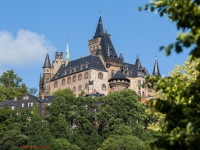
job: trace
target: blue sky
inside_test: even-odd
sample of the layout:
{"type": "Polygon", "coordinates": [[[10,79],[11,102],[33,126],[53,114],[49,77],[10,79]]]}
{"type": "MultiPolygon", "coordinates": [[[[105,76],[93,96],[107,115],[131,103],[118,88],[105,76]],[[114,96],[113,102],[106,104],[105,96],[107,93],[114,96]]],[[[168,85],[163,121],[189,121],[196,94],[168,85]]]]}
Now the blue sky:
{"type": "Polygon", "coordinates": [[[189,50],[178,55],[174,52],[168,57],[164,55],[164,51],[159,52],[158,49],[160,46],[167,45],[174,41],[178,32],[174,23],[171,23],[166,16],[162,18],[157,14],[146,11],[139,12],[137,9],[139,6],[143,6],[150,1],[148,0],[119,1],[113,0],[63,0],[49,1],[51,0],[33,1],[22,0],[18,1],[0,1],[0,75],[1,73],[11,69],[21,77],[28,87],[39,87],[39,77],[42,72],[42,68],[47,50],[46,49],[48,46],[51,61],[54,59],[56,51],[65,52],[67,38],[68,36],[70,49],[71,61],[82,56],[87,56],[89,53],[88,44],[88,40],[94,36],[99,16],[100,10],[102,13],[102,18],[104,29],[107,29],[111,35],[111,39],[114,45],[116,51],[119,55],[121,49],[122,49],[125,61],[129,63],[135,63],[136,55],[139,55],[142,65],[148,69],[149,73],[152,73],[155,59],[155,55],[157,55],[161,74],[167,76],[170,71],[174,69],[174,64],[183,64],[187,58],[189,50]]]}

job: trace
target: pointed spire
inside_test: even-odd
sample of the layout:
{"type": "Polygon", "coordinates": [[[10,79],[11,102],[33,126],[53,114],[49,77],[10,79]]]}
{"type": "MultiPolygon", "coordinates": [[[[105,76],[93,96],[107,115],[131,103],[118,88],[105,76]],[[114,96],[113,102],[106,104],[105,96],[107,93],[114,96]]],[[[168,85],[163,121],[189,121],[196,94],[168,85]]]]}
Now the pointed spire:
{"type": "Polygon", "coordinates": [[[67,37],[67,41],[66,52],[66,60],[68,60],[69,62],[70,58],[69,47],[68,41],[68,39],[67,37]]]}
{"type": "Polygon", "coordinates": [[[101,17],[101,13],[100,11],[100,15],[99,19],[96,30],[95,34],[93,38],[100,37],[102,37],[104,32],[103,29],[102,21],[101,17]]]}
{"type": "Polygon", "coordinates": [[[135,64],[137,70],[139,70],[141,66],[141,65],[140,61],[139,56],[135,56],[137,57],[135,64]]]}
{"type": "Polygon", "coordinates": [[[49,58],[49,54],[47,52],[45,60],[43,67],[44,68],[51,68],[50,59],[49,58]]]}
{"type": "Polygon", "coordinates": [[[108,52],[107,56],[110,57],[110,51],[109,42],[108,44],[108,50],[107,54],[108,52]]]}
{"type": "Polygon", "coordinates": [[[157,59],[157,55],[155,59],[154,67],[152,75],[157,76],[159,76],[160,78],[161,75],[159,71],[158,60],[157,59]]]}
{"type": "Polygon", "coordinates": [[[121,50],[119,58],[120,60],[124,60],[122,52],[122,50],[121,50]]]}

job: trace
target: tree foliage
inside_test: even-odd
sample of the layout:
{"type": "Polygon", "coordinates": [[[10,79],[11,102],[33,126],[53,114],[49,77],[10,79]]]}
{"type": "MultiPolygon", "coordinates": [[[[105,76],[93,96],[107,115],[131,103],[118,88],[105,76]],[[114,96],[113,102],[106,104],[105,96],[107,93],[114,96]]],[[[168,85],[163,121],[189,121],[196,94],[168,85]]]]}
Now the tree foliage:
{"type": "Polygon", "coordinates": [[[25,94],[25,92],[26,94],[28,89],[27,86],[23,83],[22,82],[22,78],[18,77],[18,75],[13,72],[15,71],[11,70],[7,70],[9,71],[3,73],[0,77],[0,101],[7,99],[13,99],[15,96],[19,98],[25,94]]]}

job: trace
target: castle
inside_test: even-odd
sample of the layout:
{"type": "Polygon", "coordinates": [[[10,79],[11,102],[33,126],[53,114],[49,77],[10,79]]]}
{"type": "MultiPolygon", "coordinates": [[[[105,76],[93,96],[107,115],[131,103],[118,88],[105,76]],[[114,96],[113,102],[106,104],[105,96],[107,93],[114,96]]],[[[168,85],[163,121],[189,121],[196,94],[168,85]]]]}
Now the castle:
{"type": "MultiPolygon", "coordinates": [[[[63,53],[56,52],[55,56],[55,60],[50,64],[50,59],[47,53],[43,67],[43,76],[40,76],[39,85],[39,90],[40,94],[44,93],[46,96],[50,95],[57,90],[60,89],[70,88],[76,96],[83,91],[87,94],[91,93],[96,92],[106,95],[110,92],[125,89],[127,88],[136,91],[137,94],[142,97],[149,97],[154,96],[154,92],[150,88],[141,86],[145,81],[144,75],[150,75],[146,68],[142,66],[139,58],[140,57],[136,58],[135,64],[126,63],[123,56],[122,51],[118,56],[116,52],[112,42],[110,38],[110,34],[103,29],[102,20],[101,16],[100,16],[94,36],[91,40],[88,41],[89,52],[90,52],[89,56],[84,57],[74,60],[70,60],[70,55],[69,51],[68,42],[67,43],[65,59],[63,57],[63,53]]],[[[152,75],[161,76],[159,71],[158,62],[156,58],[152,75]]]]}

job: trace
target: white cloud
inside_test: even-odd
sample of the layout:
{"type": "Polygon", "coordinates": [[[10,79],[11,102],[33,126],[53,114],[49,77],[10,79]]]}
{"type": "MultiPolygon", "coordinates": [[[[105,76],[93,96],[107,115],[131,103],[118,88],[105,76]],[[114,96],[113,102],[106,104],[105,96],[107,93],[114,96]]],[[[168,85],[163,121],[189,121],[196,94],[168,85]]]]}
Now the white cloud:
{"type": "Polygon", "coordinates": [[[45,36],[34,32],[22,29],[21,28],[18,32],[16,37],[13,36],[11,32],[5,31],[0,31],[0,75],[2,70],[4,70],[7,65],[15,67],[30,67],[34,65],[41,64],[41,62],[44,62],[45,55],[47,51],[47,47],[49,48],[51,52],[56,50],[49,40],[46,39],[45,36]]]}

